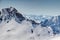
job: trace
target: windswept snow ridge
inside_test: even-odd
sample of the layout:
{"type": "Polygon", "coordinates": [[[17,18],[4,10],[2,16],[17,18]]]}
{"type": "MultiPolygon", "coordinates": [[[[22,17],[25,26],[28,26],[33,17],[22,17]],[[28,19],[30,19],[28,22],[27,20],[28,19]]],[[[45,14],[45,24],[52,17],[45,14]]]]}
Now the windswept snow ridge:
{"type": "MultiPolygon", "coordinates": [[[[0,40],[50,40],[50,39],[52,40],[55,39],[53,38],[57,36],[55,35],[60,35],[60,16],[47,16],[39,15],[41,16],[31,15],[24,15],[24,16],[15,9],[16,8],[11,7],[9,8],[5,8],[0,11],[0,40]],[[51,39],[52,37],[53,39],[51,39]]],[[[58,38],[56,38],[56,39],[57,39],[58,38]]]]}

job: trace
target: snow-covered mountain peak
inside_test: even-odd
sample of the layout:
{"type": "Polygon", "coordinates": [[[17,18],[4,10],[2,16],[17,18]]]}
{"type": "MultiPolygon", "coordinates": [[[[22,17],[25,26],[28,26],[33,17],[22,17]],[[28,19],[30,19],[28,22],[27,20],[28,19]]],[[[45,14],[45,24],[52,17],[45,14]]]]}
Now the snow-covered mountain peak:
{"type": "Polygon", "coordinates": [[[19,22],[25,19],[22,14],[18,12],[15,8],[11,7],[10,8],[6,8],[2,9],[2,11],[0,13],[1,14],[0,17],[3,17],[1,19],[4,21],[9,20],[9,21],[14,18],[15,18],[15,21],[19,22]]]}
{"type": "Polygon", "coordinates": [[[4,40],[6,37],[6,40],[11,40],[9,39],[16,40],[14,39],[19,40],[49,40],[50,37],[51,39],[51,37],[56,35],[59,34],[60,34],[60,16],[46,16],[42,15],[38,16],[34,15],[24,15],[24,17],[21,13],[17,12],[19,11],[12,7],[9,8],[5,8],[1,10],[3,11],[0,11],[0,35],[1,33],[0,39],[2,40],[4,40]],[[2,37],[1,38],[1,36],[2,36],[2,37]],[[4,39],[2,39],[2,38],[3,38],[4,39]]]}

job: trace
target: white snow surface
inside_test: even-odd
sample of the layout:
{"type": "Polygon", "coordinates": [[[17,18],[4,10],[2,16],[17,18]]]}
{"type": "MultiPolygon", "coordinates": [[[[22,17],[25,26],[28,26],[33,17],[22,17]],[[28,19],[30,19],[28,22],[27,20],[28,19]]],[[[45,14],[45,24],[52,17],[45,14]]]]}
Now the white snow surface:
{"type": "Polygon", "coordinates": [[[51,40],[49,39],[54,40],[55,40],[60,39],[58,36],[57,38],[53,36],[53,32],[51,28],[49,27],[42,27],[39,25],[35,28],[33,28],[31,23],[27,21],[26,20],[21,23],[22,24],[17,23],[13,18],[10,22],[9,20],[9,23],[3,22],[0,24],[0,40],[51,40]],[[31,29],[33,29],[33,33],[31,33],[31,29]],[[50,31],[50,33],[47,32],[50,31]],[[56,38],[57,39],[55,39],[55,38],[56,38]]]}

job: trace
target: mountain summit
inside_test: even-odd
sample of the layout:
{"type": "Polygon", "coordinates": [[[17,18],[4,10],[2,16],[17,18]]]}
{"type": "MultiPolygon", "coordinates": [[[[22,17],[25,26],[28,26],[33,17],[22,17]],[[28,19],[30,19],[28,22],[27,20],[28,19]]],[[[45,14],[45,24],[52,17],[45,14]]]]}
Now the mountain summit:
{"type": "Polygon", "coordinates": [[[32,23],[33,24],[39,24],[34,21],[35,20],[29,19],[25,17],[14,8],[12,7],[9,8],[5,8],[1,10],[3,11],[0,11],[0,21],[2,22],[3,21],[7,21],[8,22],[12,19],[14,18],[16,22],[20,23],[24,20],[26,20],[32,23]]]}
{"type": "Polygon", "coordinates": [[[3,21],[1,20],[5,21],[10,20],[13,18],[15,18],[15,22],[16,21],[19,23],[23,21],[24,19],[25,21],[25,19],[22,14],[18,12],[15,8],[11,7],[9,8],[5,8],[1,10],[3,11],[0,11],[0,20],[3,21]]]}

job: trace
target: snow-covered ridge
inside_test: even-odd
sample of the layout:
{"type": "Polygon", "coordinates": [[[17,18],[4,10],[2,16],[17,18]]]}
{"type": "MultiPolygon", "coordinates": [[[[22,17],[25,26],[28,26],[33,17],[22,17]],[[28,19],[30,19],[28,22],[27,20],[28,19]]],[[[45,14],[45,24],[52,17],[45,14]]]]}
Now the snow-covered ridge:
{"type": "Polygon", "coordinates": [[[41,16],[31,15],[25,15],[26,18],[33,20],[38,23],[41,24],[42,27],[45,27],[50,26],[53,30],[54,34],[57,34],[58,33],[59,35],[60,31],[60,20],[59,22],[60,18],[60,15],[56,16],[47,16],[39,15],[41,16]]]}

